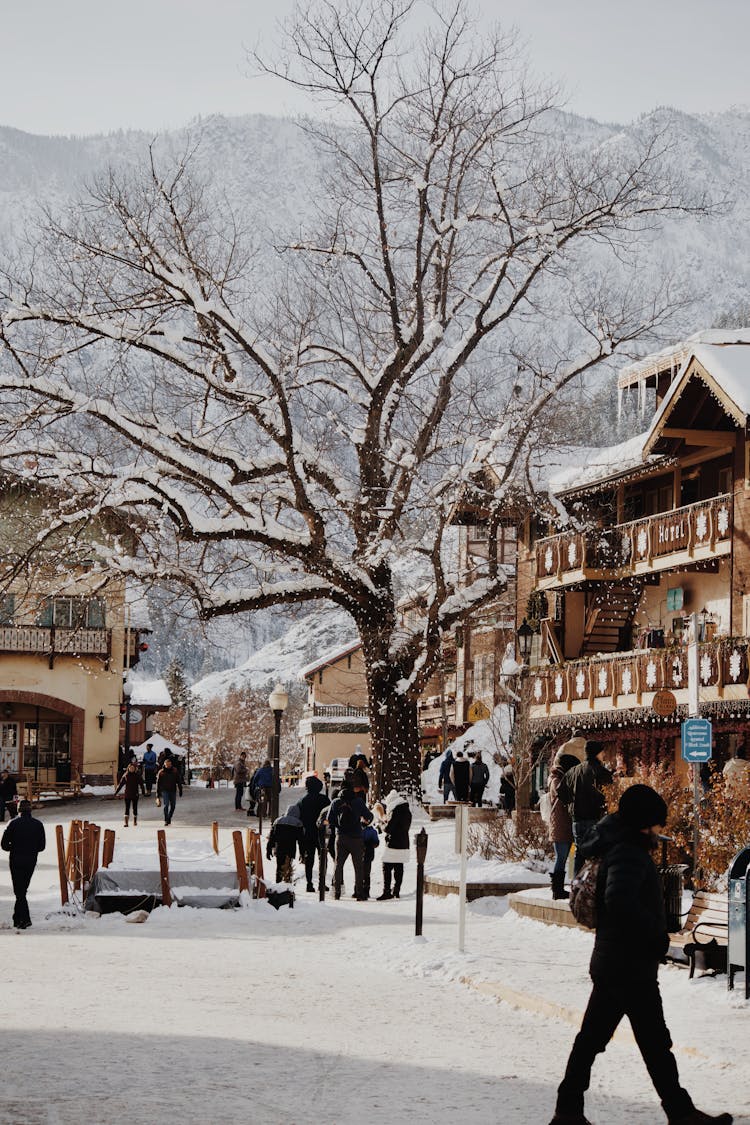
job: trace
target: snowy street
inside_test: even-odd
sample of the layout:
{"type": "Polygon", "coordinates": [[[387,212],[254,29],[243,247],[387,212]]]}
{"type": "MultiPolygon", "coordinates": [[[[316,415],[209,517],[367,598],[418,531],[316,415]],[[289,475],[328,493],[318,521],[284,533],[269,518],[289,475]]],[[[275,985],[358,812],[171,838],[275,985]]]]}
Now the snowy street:
{"type": "MultiPolygon", "coordinates": [[[[0,1119],[5,1125],[149,1124],[164,1118],[187,1125],[244,1121],[296,1125],[318,1119],[344,1125],[376,1117],[385,1122],[544,1124],[552,1115],[554,1094],[586,995],[586,966],[592,937],[507,915],[504,900],[481,900],[470,907],[466,955],[456,953],[457,898],[425,899],[425,941],[413,939],[415,865],[407,869],[406,896],[398,902],[319,902],[299,888],[295,909],[276,912],[264,901],[237,911],[159,909],[142,925],[128,923],[119,915],[67,918],[61,915],[51,828],[82,807],[69,804],[40,813],[48,828],[48,846],[31,886],[31,931],[0,930],[4,983],[2,1046],[6,1077],[0,1119]]],[[[726,993],[725,979],[688,982],[687,972],[668,968],[662,975],[665,1004],[684,1081],[701,1107],[735,1111],[735,1121],[750,1121],[750,1073],[726,1062],[746,1039],[750,1006],[726,993]]],[[[586,1112],[597,1125],[658,1122],[664,1120],[633,1044],[614,1042],[595,1072],[586,1112]]],[[[249,823],[232,809],[233,791],[192,789],[179,804],[167,839],[210,842],[210,821],[221,819],[220,848],[230,844],[228,828],[249,823]]],[[[120,825],[121,803],[87,800],[86,817],[118,831],[118,843],[155,838],[159,811],[146,801],[137,830],[120,825]]],[[[428,863],[450,855],[453,825],[429,825],[428,863]]],[[[6,861],[0,865],[0,918],[7,927],[13,902],[6,861]]],[[[380,890],[379,863],[375,857],[374,894],[380,890]]]]}

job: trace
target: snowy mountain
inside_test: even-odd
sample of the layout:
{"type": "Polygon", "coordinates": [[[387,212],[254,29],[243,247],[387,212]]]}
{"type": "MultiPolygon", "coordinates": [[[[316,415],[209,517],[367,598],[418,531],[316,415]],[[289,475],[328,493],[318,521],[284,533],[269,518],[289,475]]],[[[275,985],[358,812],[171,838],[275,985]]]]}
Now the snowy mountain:
{"type": "MultiPolygon", "coordinates": [[[[676,338],[721,319],[738,320],[750,306],[750,199],[745,188],[750,179],[750,110],[695,116],[660,109],[625,128],[565,114],[556,115],[556,124],[574,143],[625,146],[636,133],[654,127],[663,128],[672,141],[671,161],[686,181],[709,192],[721,204],[715,214],[665,222],[644,250],[640,269],[652,272],[668,269],[693,293],[693,300],[672,326],[676,338]]],[[[314,225],[316,203],[323,177],[323,162],[308,136],[293,121],[261,116],[230,118],[215,116],[159,138],[155,149],[165,157],[190,152],[197,173],[212,179],[231,209],[243,218],[263,263],[273,269],[274,246],[314,225]]],[[[318,652],[353,635],[351,623],[337,610],[268,611],[249,622],[245,618],[215,623],[202,632],[164,604],[146,672],[160,673],[173,655],[181,655],[189,673],[196,677],[218,666],[196,686],[201,695],[216,695],[239,681],[260,685],[276,679],[288,680],[318,652]]],[[[11,243],[23,237],[39,204],[61,207],[114,163],[136,172],[146,158],[153,136],[135,131],[88,137],[40,137],[0,126],[0,240],[11,243]]]]}

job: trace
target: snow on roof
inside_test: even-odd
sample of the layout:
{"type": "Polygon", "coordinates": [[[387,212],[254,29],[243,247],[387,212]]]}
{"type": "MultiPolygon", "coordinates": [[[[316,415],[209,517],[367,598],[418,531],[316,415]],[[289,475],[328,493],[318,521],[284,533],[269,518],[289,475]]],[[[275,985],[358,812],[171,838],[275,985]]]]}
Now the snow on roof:
{"type": "Polygon", "coordinates": [[[627,366],[620,371],[617,382],[618,388],[626,388],[653,377],[661,371],[672,368],[676,373],[699,345],[725,346],[750,344],[750,327],[732,329],[718,329],[702,330],[671,346],[649,355],[627,366]]]}
{"type": "Polygon", "coordinates": [[[673,402],[685,385],[692,360],[696,359],[708,373],[719,389],[734,406],[738,421],[745,420],[750,413],[750,329],[748,343],[725,344],[721,345],[699,344],[691,348],[676,378],[672,383],[653,419],[651,426],[645,437],[645,445],[648,446],[673,402]]]}
{"type": "Polygon", "coordinates": [[[172,704],[172,699],[164,679],[146,680],[133,679],[132,684],[133,688],[131,699],[131,704],[138,707],[169,708],[172,704]]]}
{"type": "Polygon", "coordinates": [[[548,475],[547,487],[554,494],[559,494],[617,477],[636,468],[642,467],[645,461],[656,461],[660,459],[656,457],[644,459],[643,447],[648,433],[643,433],[611,447],[572,447],[570,462],[548,475]]]}
{"type": "Polygon", "coordinates": [[[317,671],[342,659],[346,656],[361,648],[361,641],[357,640],[330,650],[314,662],[307,665],[299,671],[299,678],[305,679],[312,675],[317,671]]]}

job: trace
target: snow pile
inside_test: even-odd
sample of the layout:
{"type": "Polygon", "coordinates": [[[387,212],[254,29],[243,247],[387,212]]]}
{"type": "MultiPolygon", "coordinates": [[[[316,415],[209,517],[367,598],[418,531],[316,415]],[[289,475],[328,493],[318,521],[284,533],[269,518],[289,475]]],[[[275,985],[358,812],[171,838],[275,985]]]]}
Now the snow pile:
{"type": "MultiPolygon", "coordinates": [[[[494,760],[494,756],[498,754],[507,759],[512,721],[508,705],[503,703],[496,706],[490,719],[477,722],[451,744],[449,748],[455,757],[457,750],[477,752],[481,750],[483,762],[488,766],[490,777],[484,793],[484,800],[497,804],[499,797],[502,773],[501,768],[494,760]]],[[[431,804],[443,803],[442,791],[438,786],[439,771],[446,754],[442,754],[431,762],[422,775],[422,789],[424,802],[431,804]]]]}

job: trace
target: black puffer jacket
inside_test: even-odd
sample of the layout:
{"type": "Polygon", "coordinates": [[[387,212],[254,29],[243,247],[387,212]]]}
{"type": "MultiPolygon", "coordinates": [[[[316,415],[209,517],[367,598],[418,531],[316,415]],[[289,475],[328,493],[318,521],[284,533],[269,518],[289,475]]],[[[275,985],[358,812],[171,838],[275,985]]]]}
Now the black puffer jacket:
{"type": "Polygon", "coordinates": [[[659,963],[665,957],[669,944],[661,878],[652,857],[649,836],[625,825],[617,813],[604,817],[581,847],[581,854],[585,859],[600,856],[604,861],[600,869],[597,896],[597,923],[595,944],[590,965],[591,976],[597,979],[649,979],[656,976],[659,963]]]}
{"type": "Polygon", "coordinates": [[[564,783],[560,784],[559,795],[563,802],[569,805],[569,811],[573,820],[599,820],[606,812],[606,800],[600,787],[612,783],[612,774],[597,758],[591,758],[577,765],[565,774],[564,783]]]}

